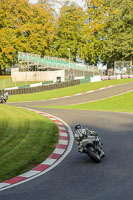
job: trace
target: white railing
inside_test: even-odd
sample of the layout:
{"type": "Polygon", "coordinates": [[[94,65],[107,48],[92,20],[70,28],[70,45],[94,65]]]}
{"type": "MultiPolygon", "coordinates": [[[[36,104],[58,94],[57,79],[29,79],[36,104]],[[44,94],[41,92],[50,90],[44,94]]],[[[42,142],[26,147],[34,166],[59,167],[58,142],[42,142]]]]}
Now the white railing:
{"type": "Polygon", "coordinates": [[[38,66],[39,65],[40,65],[46,68],[47,67],[53,68],[53,67],[55,68],[68,69],[66,70],[71,69],[80,70],[95,72],[99,72],[98,67],[94,66],[91,66],[83,64],[73,63],[68,63],[70,62],[66,59],[53,57],[48,56],[44,56],[42,59],[40,55],[28,53],[19,52],[18,55],[18,61],[23,61],[28,63],[32,63],[38,66]],[[56,62],[52,62],[52,60],[54,61],[56,62]]]}

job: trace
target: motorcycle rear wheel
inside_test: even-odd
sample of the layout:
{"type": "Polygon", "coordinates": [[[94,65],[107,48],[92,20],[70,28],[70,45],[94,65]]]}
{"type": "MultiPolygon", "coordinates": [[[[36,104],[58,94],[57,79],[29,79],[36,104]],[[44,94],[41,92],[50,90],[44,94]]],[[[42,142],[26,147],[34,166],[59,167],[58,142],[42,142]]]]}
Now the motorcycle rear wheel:
{"type": "Polygon", "coordinates": [[[98,163],[101,162],[101,158],[97,152],[96,153],[93,147],[88,147],[87,149],[87,153],[90,158],[91,156],[91,160],[92,159],[96,162],[98,163]]]}

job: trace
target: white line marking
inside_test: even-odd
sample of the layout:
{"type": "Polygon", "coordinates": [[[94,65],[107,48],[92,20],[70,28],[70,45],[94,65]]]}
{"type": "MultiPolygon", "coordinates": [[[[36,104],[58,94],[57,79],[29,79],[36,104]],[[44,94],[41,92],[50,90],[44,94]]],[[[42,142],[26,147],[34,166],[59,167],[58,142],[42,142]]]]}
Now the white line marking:
{"type": "Polygon", "coordinates": [[[59,98],[53,98],[51,99],[47,99],[50,100],[55,100],[59,98]]]}
{"type": "Polygon", "coordinates": [[[87,91],[86,93],[92,93],[93,91],[92,89],[91,91],[87,91]]]}
{"type": "Polygon", "coordinates": [[[52,165],[56,160],[57,159],[48,158],[42,163],[41,164],[49,165],[52,165]]]}
{"type": "Polygon", "coordinates": [[[77,93],[79,94],[75,94],[74,96],[82,95],[84,93],[77,93]]]}
{"type": "Polygon", "coordinates": [[[67,133],[61,132],[59,132],[60,137],[61,136],[63,136],[67,137],[68,136],[67,133]]]}
{"type": "Polygon", "coordinates": [[[71,96],[69,96],[64,96],[64,98],[67,98],[71,96]]]}
{"type": "Polygon", "coordinates": [[[68,141],[66,140],[59,140],[59,144],[67,145],[68,143],[68,141]]]}
{"type": "Polygon", "coordinates": [[[40,171],[32,170],[29,171],[25,173],[20,175],[22,177],[28,178],[36,175],[39,173],[40,173],[40,171]]]}
{"type": "Polygon", "coordinates": [[[64,153],[65,149],[56,148],[53,153],[60,154],[60,155],[64,153]]]}
{"type": "Polygon", "coordinates": [[[62,127],[58,127],[59,129],[59,131],[64,130],[66,130],[66,128],[62,127]]]}
{"type": "Polygon", "coordinates": [[[9,183],[0,183],[0,188],[1,188],[11,185],[9,183]]]}

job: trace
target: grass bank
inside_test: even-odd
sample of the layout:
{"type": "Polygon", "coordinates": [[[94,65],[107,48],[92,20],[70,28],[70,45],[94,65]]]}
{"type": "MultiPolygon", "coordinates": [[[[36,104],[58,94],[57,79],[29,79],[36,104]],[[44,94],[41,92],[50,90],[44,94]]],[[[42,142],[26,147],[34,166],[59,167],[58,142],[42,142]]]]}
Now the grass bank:
{"type": "Polygon", "coordinates": [[[106,99],[93,102],[82,104],[73,105],[57,106],[52,106],[52,108],[65,109],[82,110],[87,110],[100,111],[104,111],[121,112],[128,112],[133,113],[133,92],[130,92],[125,94],[113,97],[106,99]]]}
{"type": "Polygon", "coordinates": [[[40,115],[33,112],[27,110],[5,105],[0,105],[0,182],[9,179],[25,172],[45,160],[48,156],[53,150],[58,140],[58,129],[56,125],[50,120],[40,115]]]}
{"type": "Polygon", "coordinates": [[[11,95],[9,98],[8,102],[16,102],[31,101],[44,100],[48,99],[61,97],[66,96],[73,95],[79,93],[81,93],[92,90],[97,89],[108,86],[113,85],[115,85],[129,83],[133,82],[133,79],[121,79],[119,80],[111,80],[98,82],[92,83],[86,83],[78,85],[60,89],[47,91],[37,93],[33,93],[18,95],[11,95]]]}

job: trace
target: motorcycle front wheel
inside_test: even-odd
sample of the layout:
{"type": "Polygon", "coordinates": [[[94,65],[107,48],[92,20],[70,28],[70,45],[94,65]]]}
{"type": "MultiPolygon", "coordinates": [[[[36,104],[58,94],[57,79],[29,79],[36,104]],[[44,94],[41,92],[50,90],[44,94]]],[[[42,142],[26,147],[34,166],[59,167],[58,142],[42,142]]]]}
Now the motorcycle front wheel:
{"type": "Polygon", "coordinates": [[[97,152],[94,151],[96,150],[92,147],[88,147],[87,149],[87,153],[90,158],[91,156],[91,160],[92,159],[96,162],[98,163],[101,162],[101,158],[97,152]]]}

